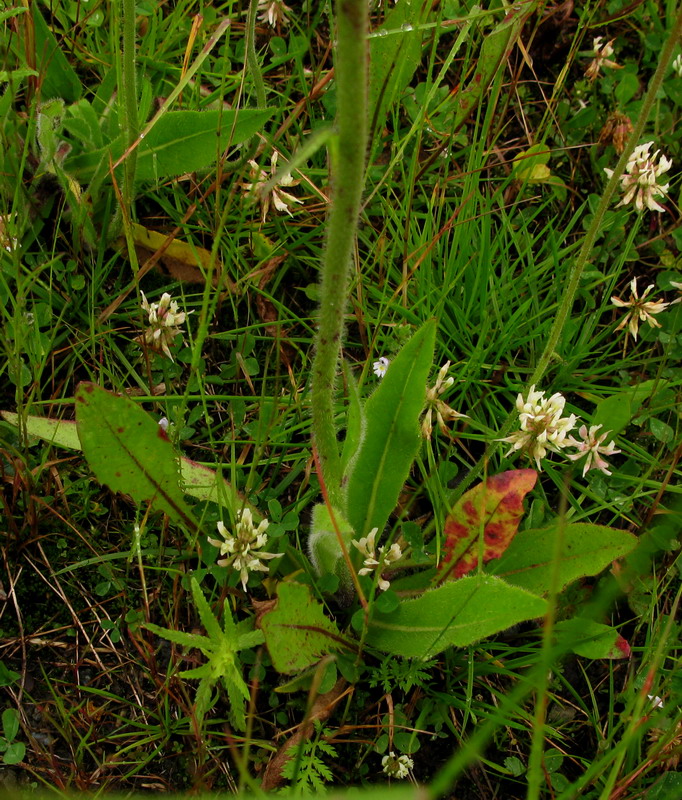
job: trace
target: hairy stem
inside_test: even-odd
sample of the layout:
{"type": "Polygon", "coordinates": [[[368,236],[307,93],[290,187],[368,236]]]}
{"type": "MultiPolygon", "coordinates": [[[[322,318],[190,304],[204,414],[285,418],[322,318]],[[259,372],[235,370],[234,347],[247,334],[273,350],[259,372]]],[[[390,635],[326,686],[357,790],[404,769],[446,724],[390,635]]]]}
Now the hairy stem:
{"type": "Polygon", "coordinates": [[[336,0],[337,41],[335,67],[337,87],[337,145],[332,149],[333,197],[328,223],[328,235],[322,270],[319,319],[312,373],[312,410],[313,438],[320,460],[323,476],[332,505],[340,506],[341,493],[340,456],[337,442],[333,403],[335,383],[340,354],[352,254],[361,199],[367,142],[367,0],[336,0]]]}

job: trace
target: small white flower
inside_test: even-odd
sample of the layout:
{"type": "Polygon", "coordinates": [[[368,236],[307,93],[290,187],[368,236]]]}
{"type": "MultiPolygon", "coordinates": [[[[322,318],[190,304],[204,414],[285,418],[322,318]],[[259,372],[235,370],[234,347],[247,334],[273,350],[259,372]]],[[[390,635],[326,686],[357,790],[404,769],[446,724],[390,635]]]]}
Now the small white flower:
{"type": "Polygon", "coordinates": [[[184,324],[188,312],[179,311],[177,302],[172,300],[170,293],[164,293],[158,303],[149,303],[145,295],[141,291],[142,301],[141,307],[148,315],[149,327],[137,341],[148,345],[156,351],[165,353],[173,361],[169,346],[177,335],[181,335],[181,331],[178,326],[184,324]]]}
{"type": "Polygon", "coordinates": [[[208,537],[208,542],[219,549],[221,556],[228,556],[217,560],[217,565],[226,567],[230,566],[240,573],[240,577],[244,591],[247,590],[248,575],[249,571],[269,572],[269,567],[261,562],[261,558],[267,560],[282,556],[283,553],[270,553],[260,550],[266,545],[268,538],[266,531],[269,525],[268,519],[263,519],[258,527],[254,526],[251,510],[246,508],[238,512],[236,530],[233,535],[220,520],[217,524],[218,531],[223,538],[219,540],[208,537]]]}
{"type": "Polygon", "coordinates": [[[570,460],[576,461],[586,456],[586,460],[583,469],[583,478],[590,469],[597,469],[608,475],[612,474],[608,467],[608,463],[601,455],[609,456],[622,452],[616,448],[613,440],[607,445],[602,444],[609,435],[610,430],[598,436],[598,432],[602,425],[591,426],[588,430],[586,425],[582,425],[578,432],[582,440],[577,440],[572,436],[568,437],[567,443],[577,448],[578,452],[574,454],[566,454],[570,460]]]}
{"type": "Polygon", "coordinates": [[[674,70],[678,77],[682,77],[682,54],[678,54],[674,60],[672,64],[672,69],[674,70]]]}
{"type": "Polygon", "coordinates": [[[159,427],[165,432],[167,432],[169,427],[169,421],[166,417],[162,417],[158,422],[159,427]]]}
{"type": "Polygon", "coordinates": [[[602,68],[620,69],[623,67],[608,58],[614,54],[613,45],[615,38],[603,44],[603,37],[594,37],[593,44],[594,58],[587,67],[585,74],[590,81],[594,81],[602,68]]]}
{"type": "MultiPolygon", "coordinates": [[[[402,551],[400,547],[397,543],[393,543],[387,552],[385,546],[381,546],[377,554],[375,547],[375,539],[379,528],[373,528],[366,537],[362,537],[359,541],[353,539],[352,543],[361,553],[364,557],[363,566],[358,572],[359,575],[368,575],[372,573],[376,570],[380,572],[391,564],[397,562],[402,556],[402,551]]],[[[390,582],[380,576],[377,585],[381,591],[386,591],[390,586],[390,582]]]]}
{"type": "Polygon", "coordinates": [[[440,369],[434,386],[427,389],[426,396],[426,409],[421,428],[423,437],[430,440],[434,424],[437,423],[440,429],[445,435],[449,435],[446,423],[457,419],[468,418],[467,415],[457,412],[440,399],[440,395],[446,392],[454,383],[454,377],[446,377],[450,366],[450,361],[447,361],[444,366],[440,369]]]}
{"type": "Polygon", "coordinates": [[[620,330],[627,325],[630,333],[636,342],[638,334],[639,323],[646,321],[650,327],[661,327],[660,323],[653,317],[678,301],[671,302],[646,300],[646,298],[654,287],[654,284],[649,285],[644,291],[640,298],[638,294],[637,283],[638,278],[634,277],[630,284],[631,294],[630,300],[625,301],[615,296],[611,296],[611,302],[618,307],[630,309],[615,330],[620,330]]]}
{"type": "Polygon", "coordinates": [[[392,750],[388,755],[382,758],[382,768],[384,773],[393,778],[400,779],[406,778],[414,765],[413,761],[409,756],[405,755],[396,756],[392,750]]]}
{"type": "Polygon", "coordinates": [[[272,28],[276,28],[280,26],[285,26],[289,24],[289,20],[285,12],[291,12],[291,8],[285,5],[284,0],[259,0],[258,4],[259,18],[261,22],[269,24],[272,28]]]}
{"type": "Polygon", "coordinates": [[[664,708],[664,704],[662,700],[659,696],[648,695],[647,696],[651,702],[654,708],[664,708]]]}
{"type": "Polygon", "coordinates": [[[12,235],[11,230],[16,227],[17,219],[17,213],[6,215],[0,215],[0,246],[10,253],[17,249],[18,245],[18,241],[16,237],[12,235]]]}
{"type": "Polygon", "coordinates": [[[569,444],[566,436],[576,426],[577,416],[571,413],[568,417],[562,417],[566,400],[560,393],[556,393],[546,400],[544,391],[537,391],[533,384],[525,400],[522,394],[517,395],[516,408],[519,414],[520,430],[500,440],[512,445],[506,455],[518,450],[522,450],[535,460],[538,470],[542,470],[541,459],[545,457],[548,451],[558,453],[569,444]]]}
{"type": "MultiPolygon", "coordinates": [[[[655,196],[663,196],[668,193],[669,184],[658,184],[657,179],[671,168],[672,160],[661,154],[657,164],[656,161],[659,156],[660,150],[656,150],[652,156],[649,151],[655,142],[651,141],[635,148],[626,165],[626,172],[620,175],[621,188],[624,193],[622,198],[616,207],[623,206],[633,201],[638,211],[643,211],[645,207],[653,211],[662,212],[667,210],[655,200],[655,196]]],[[[614,170],[604,168],[606,175],[611,178],[614,170]]]]}
{"type": "Polygon", "coordinates": [[[375,375],[379,378],[383,378],[390,364],[390,360],[382,355],[377,361],[373,362],[373,371],[375,375]]]}
{"type": "Polygon", "coordinates": [[[298,185],[299,180],[294,180],[289,173],[285,173],[270,191],[265,191],[265,186],[277,171],[278,154],[275,150],[271,157],[270,173],[260,167],[256,161],[249,160],[252,181],[241,184],[245,192],[253,192],[260,202],[261,206],[261,219],[265,222],[269,211],[271,202],[275,209],[280,212],[284,212],[293,217],[290,205],[303,203],[303,201],[284,191],[281,187],[289,187],[298,185]]]}

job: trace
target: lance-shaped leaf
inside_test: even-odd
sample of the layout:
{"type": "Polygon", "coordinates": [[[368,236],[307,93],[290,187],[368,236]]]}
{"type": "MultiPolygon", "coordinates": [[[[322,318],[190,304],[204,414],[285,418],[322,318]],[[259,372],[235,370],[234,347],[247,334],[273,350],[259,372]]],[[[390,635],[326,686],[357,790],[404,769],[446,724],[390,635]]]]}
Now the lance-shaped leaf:
{"type": "MultiPolygon", "coordinates": [[[[252,507],[240,494],[236,494],[228,482],[212,469],[186,457],[180,457],[181,487],[183,492],[200,500],[214,502],[235,511],[235,496],[237,507],[250,507],[255,520],[260,521],[261,513],[252,507]]],[[[71,420],[61,420],[28,415],[25,419],[26,432],[31,436],[37,437],[62,448],[77,450],[82,450],[76,422],[71,420]]],[[[9,424],[19,427],[20,423],[19,415],[14,412],[0,411],[0,416],[9,424]]]]}
{"type": "Polygon", "coordinates": [[[631,649],[627,641],[613,627],[582,618],[574,618],[556,623],[555,632],[559,642],[567,645],[573,653],[590,659],[613,659],[630,658],[631,649]]]}
{"type": "Polygon", "coordinates": [[[278,672],[288,674],[296,673],[317,662],[324,655],[333,650],[338,650],[344,647],[345,643],[334,623],[324,614],[322,605],[313,598],[307,586],[291,582],[283,582],[278,585],[276,606],[261,617],[260,624],[273,665],[278,672]]]}
{"type": "Polygon", "coordinates": [[[152,180],[182,173],[196,171],[207,167],[218,159],[225,148],[242,143],[262,130],[274,112],[275,108],[265,109],[216,110],[200,111],[170,111],[160,118],[139,146],[136,179],[141,180],[152,180]]]}
{"type": "Polygon", "coordinates": [[[450,646],[466,646],[527,619],[543,616],[547,609],[547,602],[543,599],[491,576],[478,575],[449,582],[427,591],[418,598],[401,602],[398,608],[390,614],[375,613],[369,624],[366,642],[381,650],[405,657],[423,659],[437,654],[450,646]]]}
{"type": "Polygon", "coordinates": [[[491,477],[466,492],[458,501],[447,518],[444,529],[445,537],[443,556],[436,578],[436,582],[464,576],[478,565],[500,557],[510,544],[517,531],[520,520],[524,512],[523,499],[536,483],[537,473],[531,468],[504,472],[491,477]]]}
{"type": "Polygon", "coordinates": [[[182,522],[191,530],[198,528],[190,509],[185,502],[179,483],[178,457],[165,433],[147,413],[128,397],[114,395],[92,383],[80,383],[76,395],[76,416],[79,436],[85,457],[99,481],[115,491],[126,493],[139,503],[152,501],[154,507],[167,513],[173,518],[182,522]]]}
{"type": "Polygon", "coordinates": [[[396,504],[421,442],[418,420],[424,406],[427,378],[432,365],[436,328],[435,322],[431,321],[425,324],[407,343],[392,362],[376,391],[370,396],[365,407],[366,429],[356,460],[349,465],[352,469],[348,479],[347,502],[347,517],[358,537],[366,536],[375,526],[381,532],[396,504]]]}
{"type": "Polygon", "coordinates": [[[553,572],[555,568],[554,559],[558,560],[555,573],[557,584],[554,588],[558,591],[579,578],[598,574],[613,561],[626,555],[633,550],[637,543],[637,537],[625,531],[587,523],[573,523],[564,525],[561,531],[558,525],[539,530],[530,530],[521,532],[500,559],[488,567],[487,571],[503,578],[510,583],[527,589],[537,594],[544,594],[550,590],[553,572]],[[558,554],[555,545],[557,536],[561,536],[562,545],[558,554]]]}

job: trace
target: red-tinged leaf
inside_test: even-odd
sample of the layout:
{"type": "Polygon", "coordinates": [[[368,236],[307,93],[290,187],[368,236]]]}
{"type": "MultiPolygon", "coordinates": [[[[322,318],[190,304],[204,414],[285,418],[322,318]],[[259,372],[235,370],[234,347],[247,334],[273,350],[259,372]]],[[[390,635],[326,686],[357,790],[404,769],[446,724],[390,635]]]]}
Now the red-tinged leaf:
{"type": "Polygon", "coordinates": [[[587,619],[577,617],[557,623],[555,631],[559,641],[565,642],[573,653],[590,659],[618,659],[629,658],[631,654],[630,644],[613,627],[587,619]]]}
{"type": "Polygon", "coordinates": [[[513,539],[524,511],[523,498],[536,485],[537,471],[530,469],[503,472],[474,487],[463,495],[452,510],[445,523],[445,542],[443,548],[443,556],[436,578],[436,582],[462,577],[475,568],[479,562],[485,563],[502,555],[513,539]]]}

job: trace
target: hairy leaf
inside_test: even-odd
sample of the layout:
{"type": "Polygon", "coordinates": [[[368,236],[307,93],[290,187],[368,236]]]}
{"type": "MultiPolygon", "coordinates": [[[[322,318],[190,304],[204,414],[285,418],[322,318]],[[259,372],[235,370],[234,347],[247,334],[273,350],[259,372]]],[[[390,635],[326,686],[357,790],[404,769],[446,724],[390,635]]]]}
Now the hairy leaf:
{"type": "MultiPolygon", "coordinates": [[[[213,470],[185,457],[180,457],[180,469],[183,492],[200,500],[214,502],[235,511],[235,495],[231,485],[213,470]]],[[[26,431],[29,435],[37,437],[62,448],[82,450],[75,421],[39,417],[30,415],[25,418],[26,431]]],[[[19,427],[19,415],[13,412],[1,411],[0,416],[10,424],[19,427]]],[[[240,496],[236,496],[240,506],[248,505],[240,496]]],[[[260,518],[256,510],[252,509],[255,520],[260,518]]]]}
{"type": "Polygon", "coordinates": [[[369,624],[366,642],[381,650],[401,656],[424,659],[437,654],[450,646],[465,646],[526,620],[544,615],[547,609],[547,601],[518,587],[511,586],[498,578],[478,575],[446,583],[414,599],[403,601],[395,612],[383,615],[375,612],[369,624]]]}
{"type": "Polygon", "coordinates": [[[445,522],[445,542],[443,548],[443,557],[436,578],[437,582],[463,576],[475,568],[479,562],[486,563],[501,556],[510,544],[517,531],[520,520],[524,512],[523,499],[536,483],[537,474],[532,468],[504,472],[491,477],[469,490],[460,498],[445,522]]]}
{"type": "Polygon", "coordinates": [[[275,669],[281,673],[290,674],[298,672],[313,664],[330,651],[342,648],[343,642],[334,623],[325,616],[322,605],[312,598],[308,586],[291,582],[283,582],[278,585],[277,594],[278,598],[276,607],[261,616],[260,625],[265,636],[265,641],[275,669]]]}
{"type": "Polygon", "coordinates": [[[527,589],[537,594],[543,594],[549,591],[555,556],[555,540],[558,535],[562,535],[562,546],[556,567],[557,591],[579,578],[598,574],[613,561],[626,555],[636,547],[637,538],[628,532],[588,523],[573,523],[564,525],[560,533],[558,526],[537,530],[531,530],[520,532],[502,557],[487,568],[487,572],[503,578],[510,583],[527,589]]]}
{"type": "MultiPolygon", "coordinates": [[[[352,580],[340,545],[338,536],[330,516],[328,508],[323,504],[317,504],[313,509],[308,545],[311,562],[320,576],[327,574],[336,575],[342,587],[349,590],[352,585],[352,580]]],[[[336,508],[333,516],[346,547],[350,548],[353,535],[353,529],[336,508]]]]}
{"type": "Polygon", "coordinates": [[[347,517],[358,537],[364,536],[376,527],[381,533],[396,504],[421,442],[418,420],[424,406],[427,378],[432,365],[436,330],[435,321],[429,321],[408,342],[392,362],[378,387],[368,400],[365,407],[366,431],[358,454],[349,477],[347,495],[347,517]]]}
{"type": "Polygon", "coordinates": [[[86,457],[98,480],[113,490],[128,494],[138,503],[152,501],[154,507],[163,511],[193,530],[197,527],[191,511],[185,502],[179,484],[178,457],[165,433],[147,413],[128,397],[115,395],[91,383],[80,383],[76,393],[76,415],[79,437],[86,457]]]}

